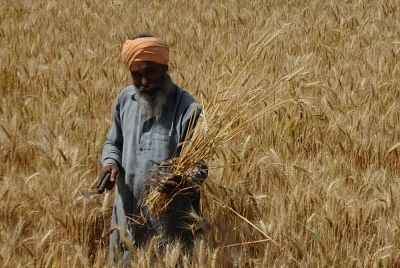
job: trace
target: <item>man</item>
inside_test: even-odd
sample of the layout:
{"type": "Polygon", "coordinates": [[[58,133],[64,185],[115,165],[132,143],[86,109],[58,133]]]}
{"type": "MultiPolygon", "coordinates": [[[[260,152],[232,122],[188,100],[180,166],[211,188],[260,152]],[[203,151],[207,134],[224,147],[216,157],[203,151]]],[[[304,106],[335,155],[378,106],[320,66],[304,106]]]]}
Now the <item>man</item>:
{"type": "MultiPolygon", "coordinates": [[[[199,193],[193,185],[200,185],[207,176],[207,167],[203,164],[199,164],[188,181],[188,189],[195,189],[188,194],[177,195],[163,216],[159,219],[148,214],[140,201],[148,187],[148,176],[157,169],[167,173],[169,169],[165,161],[179,155],[179,144],[184,141],[191,121],[197,120],[201,109],[192,96],[175,85],[168,74],[169,48],[160,38],[143,34],[124,42],[121,55],[123,61],[131,73],[133,84],[123,89],[116,100],[112,122],[103,150],[102,161],[103,167],[99,176],[100,181],[110,175],[110,183],[106,188],[111,189],[115,182],[115,200],[112,216],[112,225],[114,229],[110,237],[109,255],[112,262],[130,263],[130,245],[143,246],[151,236],[157,235],[161,244],[178,241],[189,251],[192,246],[194,234],[188,227],[194,222],[187,216],[193,211],[200,214],[199,199],[199,193]]],[[[159,178],[158,190],[167,193],[172,193],[177,185],[177,178],[168,180],[159,178]]]]}

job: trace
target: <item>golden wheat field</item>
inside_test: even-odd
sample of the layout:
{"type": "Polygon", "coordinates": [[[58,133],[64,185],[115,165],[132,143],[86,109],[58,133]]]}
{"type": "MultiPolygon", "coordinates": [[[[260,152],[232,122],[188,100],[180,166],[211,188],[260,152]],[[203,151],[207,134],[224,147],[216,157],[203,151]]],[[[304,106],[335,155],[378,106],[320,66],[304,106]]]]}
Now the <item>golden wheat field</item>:
{"type": "MultiPolygon", "coordinates": [[[[202,127],[205,132],[221,128],[240,131],[218,147],[217,153],[208,161],[210,175],[202,190],[202,210],[210,225],[204,238],[196,242],[193,258],[182,262],[184,267],[400,267],[400,4],[398,0],[344,1],[265,1],[261,0],[149,1],[112,0],[108,1],[4,0],[0,7],[0,244],[0,267],[102,267],[107,265],[107,245],[111,218],[112,192],[86,200],[82,195],[96,180],[103,143],[109,127],[114,100],[120,90],[130,82],[130,76],[120,60],[120,50],[126,38],[140,32],[148,32],[163,37],[171,47],[170,73],[174,81],[195,96],[205,108],[205,118],[202,127]],[[224,126],[223,116],[236,120],[224,126]],[[253,120],[259,110],[262,114],[253,120]]],[[[165,256],[152,257],[153,244],[144,249],[133,251],[133,267],[174,267],[179,257],[178,248],[171,247],[165,256]]]]}

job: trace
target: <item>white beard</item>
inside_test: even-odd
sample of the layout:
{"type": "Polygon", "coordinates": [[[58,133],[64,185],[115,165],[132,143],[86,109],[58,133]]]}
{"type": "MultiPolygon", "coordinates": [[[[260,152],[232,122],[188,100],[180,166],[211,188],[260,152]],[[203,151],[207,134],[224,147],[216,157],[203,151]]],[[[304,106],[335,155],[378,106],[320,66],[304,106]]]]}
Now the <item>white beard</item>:
{"type": "Polygon", "coordinates": [[[162,115],[163,109],[166,104],[167,100],[168,92],[168,87],[162,87],[158,89],[152,94],[148,94],[144,93],[139,90],[136,95],[136,100],[137,100],[139,104],[139,108],[144,116],[144,120],[146,121],[154,117],[157,121],[162,115]]]}

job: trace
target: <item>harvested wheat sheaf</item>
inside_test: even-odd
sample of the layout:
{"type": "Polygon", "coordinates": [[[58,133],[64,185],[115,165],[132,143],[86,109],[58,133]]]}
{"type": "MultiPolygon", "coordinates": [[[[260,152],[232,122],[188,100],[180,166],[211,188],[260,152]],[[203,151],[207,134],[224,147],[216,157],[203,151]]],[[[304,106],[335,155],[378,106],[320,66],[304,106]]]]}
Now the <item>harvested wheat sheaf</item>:
{"type": "MultiPolygon", "coordinates": [[[[244,93],[243,95],[234,97],[232,96],[228,97],[226,101],[214,104],[212,107],[205,107],[199,119],[193,120],[189,123],[188,134],[182,145],[182,150],[179,156],[170,160],[171,173],[180,179],[176,188],[173,194],[159,192],[156,188],[152,188],[146,195],[143,202],[148,209],[150,213],[159,217],[163,214],[174,197],[185,192],[186,181],[188,172],[197,162],[204,161],[213,160],[217,157],[222,146],[226,144],[235,137],[249,129],[257,121],[280,108],[285,104],[296,103],[300,101],[287,97],[274,102],[270,104],[265,103],[266,99],[272,94],[281,89],[289,82],[296,77],[305,75],[302,67],[300,69],[280,79],[265,92],[264,89],[258,89],[244,93]],[[261,95],[265,97],[257,97],[261,95]]],[[[227,95],[225,90],[224,95],[216,99],[226,99],[227,95]]],[[[278,34],[269,39],[268,43],[272,41],[278,34]]]]}

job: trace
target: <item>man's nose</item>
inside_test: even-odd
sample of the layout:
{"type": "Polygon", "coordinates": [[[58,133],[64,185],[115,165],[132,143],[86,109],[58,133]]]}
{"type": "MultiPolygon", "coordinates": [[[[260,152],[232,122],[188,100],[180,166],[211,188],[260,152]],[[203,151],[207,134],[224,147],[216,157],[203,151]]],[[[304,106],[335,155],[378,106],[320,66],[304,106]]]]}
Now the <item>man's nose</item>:
{"type": "Polygon", "coordinates": [[[143,76],[141,80],[141,86],[145,88],[147,88],[149,85],[148,79],[144,76],[143,76]]]}

